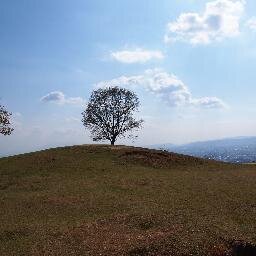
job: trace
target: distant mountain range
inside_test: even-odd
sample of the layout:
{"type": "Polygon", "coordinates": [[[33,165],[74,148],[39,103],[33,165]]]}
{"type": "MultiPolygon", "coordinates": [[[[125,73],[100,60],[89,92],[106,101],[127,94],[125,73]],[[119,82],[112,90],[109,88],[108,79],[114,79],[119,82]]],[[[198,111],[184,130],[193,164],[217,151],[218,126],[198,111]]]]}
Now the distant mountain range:
{"type": "Polygon", "coordinates": [[[189,155],[208,159],[212,159],[226,162],[237,163],[247,163],[256,162],[256,137],[236,137],[234,138],[229,138],[217,140],[203,141],[180,145],[176,145],[168,143],[166,144],[161,144],[152,146],[152,148],[163,149],[174,152],[189,155]]]}

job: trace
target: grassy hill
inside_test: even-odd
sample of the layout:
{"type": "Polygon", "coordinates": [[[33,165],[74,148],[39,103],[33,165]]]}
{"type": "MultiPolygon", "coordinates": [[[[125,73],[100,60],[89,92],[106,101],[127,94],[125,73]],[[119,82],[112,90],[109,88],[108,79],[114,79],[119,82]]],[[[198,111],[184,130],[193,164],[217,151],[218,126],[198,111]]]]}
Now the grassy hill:
{"type": "Polygon", "coordinates": [[[160,151],[120,146],[113,147],[88,145],[60,148],[0,159],[0,255],[48,256],[59,255],[126,255],[130,256],[141,255],[208,255],[212,256],[233,255],[255,255],[256,233],[256,165],[233,165],[204,160],[160,151]]]}

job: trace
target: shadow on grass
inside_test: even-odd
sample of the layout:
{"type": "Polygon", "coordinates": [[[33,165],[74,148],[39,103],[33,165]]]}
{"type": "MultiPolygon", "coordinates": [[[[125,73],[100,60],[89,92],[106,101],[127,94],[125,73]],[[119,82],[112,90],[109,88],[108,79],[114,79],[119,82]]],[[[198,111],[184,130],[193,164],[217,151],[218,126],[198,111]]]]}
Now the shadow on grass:
{"type": "Polygon", "coordinates": [[[236,241],[238,242],[234,242],[232,248],[232,256],[256,256],[256,245],[254,245],[249,243],[245,243],[241,241],[236,241]]]}

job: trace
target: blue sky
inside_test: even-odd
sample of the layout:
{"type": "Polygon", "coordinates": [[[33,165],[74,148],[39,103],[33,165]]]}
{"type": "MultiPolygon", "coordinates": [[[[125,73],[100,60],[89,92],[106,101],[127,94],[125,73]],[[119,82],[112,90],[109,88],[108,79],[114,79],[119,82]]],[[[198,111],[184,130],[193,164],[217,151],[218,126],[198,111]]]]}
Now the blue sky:
{"type": "MultiPolygon", "coordinates": [[[[12,136],[6,137],[1,136],[0,155],[34,150],[56,146],[91,143],[89,135],[84,129],[81,122],[81,113],[92,90],[100,86],[111,85],[120,85],[138,92],[141,102],[141,115],[145,120],[145,124],[135,145],[147,145],[166,142],[181,143],[192,141],[244,135],[256,135],[256,103],[255,99],[256,63],[256,2],[252,0],[215,0],[211,1],[195,0],[107,0],[43,0],[0,0],[0,74],[1,104],[5,105],[13,114],[13,123],[15,130],[12,136]]],[[[124,139],[118,143],[134,143],[124,139]]]]}

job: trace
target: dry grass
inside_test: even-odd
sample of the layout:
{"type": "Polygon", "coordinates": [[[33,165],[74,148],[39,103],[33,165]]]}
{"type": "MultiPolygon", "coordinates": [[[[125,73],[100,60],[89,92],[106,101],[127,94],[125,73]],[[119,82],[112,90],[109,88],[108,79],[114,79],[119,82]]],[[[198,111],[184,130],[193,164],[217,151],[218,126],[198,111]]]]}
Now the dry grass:
{"type": "Polygon", "coordinates": [[[55,149],[0,159],[0,256],[16,255],[36,255],[40,256],[65,255],[193,255],[225,256],[230,255],[255,255],[256,231],[256,165],[231,165],[153,150],[120,146],[116,147],[88,145],[55,149]]]}

